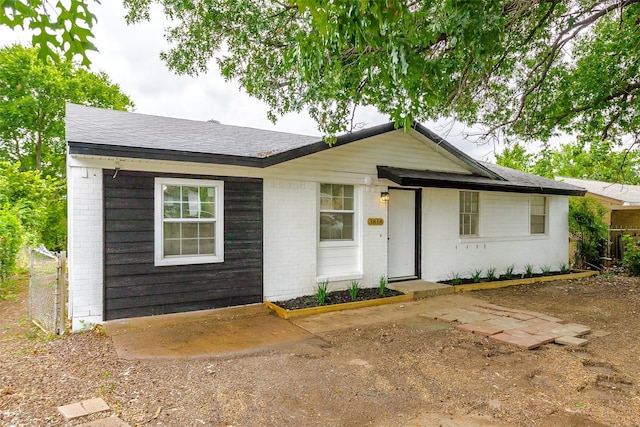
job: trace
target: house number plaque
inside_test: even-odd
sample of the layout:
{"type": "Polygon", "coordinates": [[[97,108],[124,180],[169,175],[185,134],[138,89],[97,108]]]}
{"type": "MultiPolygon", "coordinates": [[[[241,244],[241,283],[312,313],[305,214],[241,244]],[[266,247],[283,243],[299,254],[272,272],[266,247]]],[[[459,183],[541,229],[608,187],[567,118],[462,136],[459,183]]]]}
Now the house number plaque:
{"type": "Polygon", "coordinates": [[[367,224],[371,226],[382,226],[384,223],[384,219],[382,218],[368,218],[367,220],[367,224]]]}

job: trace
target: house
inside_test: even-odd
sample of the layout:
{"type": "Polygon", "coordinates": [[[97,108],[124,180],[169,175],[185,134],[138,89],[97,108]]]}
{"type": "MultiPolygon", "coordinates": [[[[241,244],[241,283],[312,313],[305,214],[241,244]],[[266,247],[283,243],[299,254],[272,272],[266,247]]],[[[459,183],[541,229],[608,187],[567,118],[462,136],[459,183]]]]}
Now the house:
{"type": "Polygon", "coordinates": [[[640,235],[640,186],[574,178],[557,177],[556,180],[584,188],[587,192],[584,196],[594,199],[603,205],[607,210],[604,217],[605,223],[609,225],[610,231],[609,240],[610,244],[608,256],[615,259],[622,259],[623,247],[621,238],[622,234],[640,235]]]}
{"type": "Polygon", "coordinates": [[[331,289],[337,289],[356,279],[362,287],[376,285],[381,275],[397,281],[419,278],[436,281],[491,267],[501,271],[511,264],[521,271],[526,264],[555,267],[568,261],[568,196],[585,193],[577,187],[474,160],[419,124],[406,131],[387,124],[340,136],[332,147],[315,137],[93,108],[67,104],[67,110],[70,314],[74,329],[106,320],[281,300],[314,293],[318,283],[329,280],[331,289]]]}

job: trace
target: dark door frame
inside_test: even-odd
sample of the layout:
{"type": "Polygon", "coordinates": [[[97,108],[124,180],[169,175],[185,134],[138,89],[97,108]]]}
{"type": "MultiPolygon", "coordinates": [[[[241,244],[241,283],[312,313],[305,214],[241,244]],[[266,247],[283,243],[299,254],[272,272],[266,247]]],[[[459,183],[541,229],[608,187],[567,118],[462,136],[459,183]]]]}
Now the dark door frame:
{"type": "MultiPolygon", "coordinates": [[[[415,226],[414,253],[414,260],[415,264],[414,269],[415,276],[408,276],[397,278],[388,278],[388,282],[395,282],[418,279],[422,277],[421,272],[422,234],[422,188],[390,187],[389,186],[389,191],[394,190],[409,191],[413,191],[415,195],[415,212],[414,216],[415,226]]],[[[389,203],[394,202],[391,197],[389,203]]]]}

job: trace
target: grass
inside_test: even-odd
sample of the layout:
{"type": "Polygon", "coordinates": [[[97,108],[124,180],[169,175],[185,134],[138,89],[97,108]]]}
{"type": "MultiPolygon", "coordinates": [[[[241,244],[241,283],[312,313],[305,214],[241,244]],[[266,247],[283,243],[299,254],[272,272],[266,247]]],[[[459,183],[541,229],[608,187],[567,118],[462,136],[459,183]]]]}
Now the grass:
{"type": "Polygon", "coordinates": [[[0,282],[0,300],[15,300],[18,294],[24,290],[29,287],[29,277],[28,272],[25,273],[17,274],[6,280],[0,282]]]}
{"type": "Polygon", "coordinates": [[[360,285],[358,281],[352,281],[350,284],[348,289],[351,300],[353,301],[357,298],[358,292],[361,290],[360,285]]]}
{"type": "Polygon", "coordinates": [[[315,292],[314,297],[316,301],[319,305],[324,305],[325,303],[328,292],[329,282],[325,281],[318,284],[315,292]]]}
{"type": "Polygon", "coordinates": [[[512,263],[511,265],[507,266],[505,270],[504,276],[508,279],[512,279],[514,275],[514,271],[515,267],[512,263]]]}

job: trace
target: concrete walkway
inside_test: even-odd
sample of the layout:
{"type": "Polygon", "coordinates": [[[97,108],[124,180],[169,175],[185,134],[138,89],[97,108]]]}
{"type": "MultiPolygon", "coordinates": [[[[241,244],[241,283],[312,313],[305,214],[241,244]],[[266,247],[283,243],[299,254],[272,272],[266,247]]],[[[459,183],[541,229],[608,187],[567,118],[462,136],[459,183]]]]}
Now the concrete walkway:
{"type": "MultiPolygon", "coordinates": [[[[457,327],[462,330],[487,336],[503,343],[525,348],[533,348],[551,341],[561,342],[557,338],[582,336],[590,331],[587,326],[570,324],[543,314],[492,305],[470,296],[458,294],[447,294],[405,303],[384,305],[343,311],[330,312],[287,320],[278,317],[262,304],[194,312],[109,321],[104,326],[106,332],[112,339],[119,357],[125,359],[212,357],[259,351],[284,345],[315,339],[315,335],[334,330],[363,327],[368,325],[390,323],[409,324],[422,318],[444,322],[458,322],[457,327]]],[[[579,345],[584,342],[568,340],[565,345],[579,345]]]]}
{"type": "Polygon", "coordinates": [[[287,343],[299,341],[312,336],[308,332],[287,321],[276,316],[262,304],[255,304],[246,306],[126,319],[109,321],[104,324],[105,333],[112,338],[119,358],[127,359],[184,358],[207,357],[265,349],[287,343]]]}

